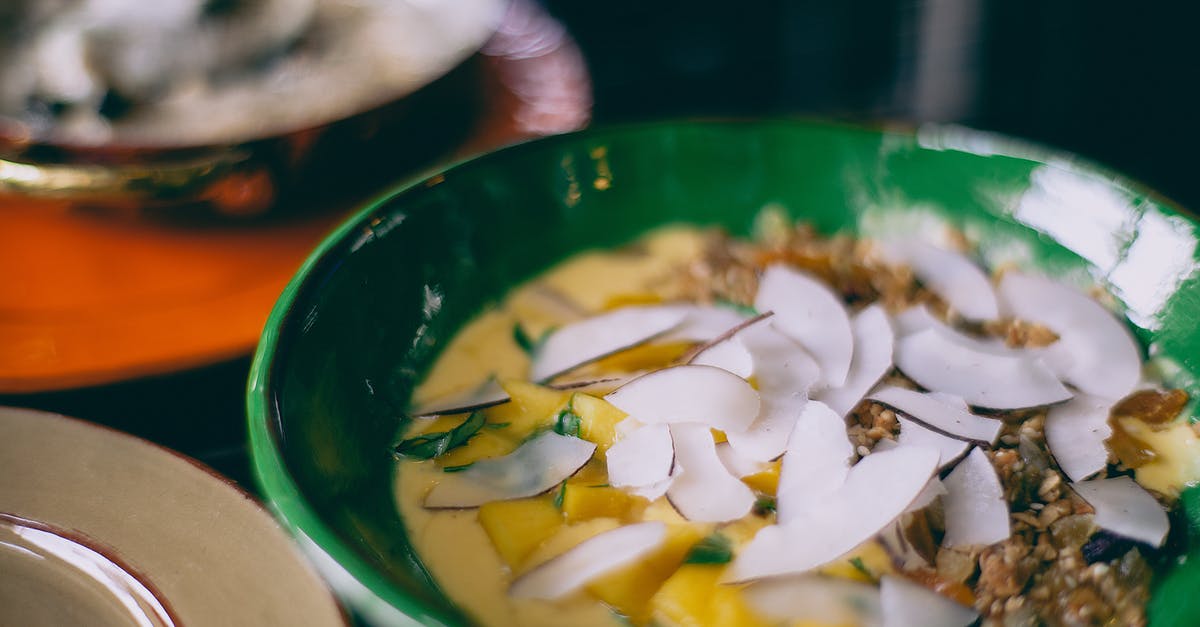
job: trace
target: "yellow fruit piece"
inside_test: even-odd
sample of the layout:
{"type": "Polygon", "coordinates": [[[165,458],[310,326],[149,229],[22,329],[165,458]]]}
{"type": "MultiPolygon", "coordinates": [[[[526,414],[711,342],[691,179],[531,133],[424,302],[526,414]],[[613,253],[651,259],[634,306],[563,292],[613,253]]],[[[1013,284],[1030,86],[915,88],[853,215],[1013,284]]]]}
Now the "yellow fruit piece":
{"type": "Polygon", "coordinates": [[[652,343],[642,344],[613,354],[598,360],[595,364],[596,369],[601,372],[633,372],[641,370],[659,369],[667,366],[683,357],[695,344],[691,342],[669,342],[667,343],[652,343]]]}
{"type": "Polygon", "coordinates": [[[664,625],[682,627],[766,627],[772,624],[748,606],[739,587],[717,583],[725,565],[684,564],[659,589],[650,602],[651,614],[654,620],[664,625]]]}
{"type": "Polygon", "coordinates": [[[728,538],[736,546],[740,546],[748,542],[764,527],[774,522],[771,518],[752,515],[741,518],[725,525],[720,528],[720,532],[728,538]]]}
{"type": "Polygon", "coordinates": [[[631,520],[639,515],[649,503],[644,499],[631,495],[621,489],[605,486],[591,486],[569,483],[563,488],[562,499],[562,511],[569,524],[595,518],[615,518],[625,520],[631,520]]]}
{"type": "Polygon", "coordinates": [[[518,446],[519,442],[505,435],[499,430],[492,429],[485,426],[473,436],[462,446],[451,450],[436,459],[440,467],[446,467],[459,466],[476,462],[482,459],[500,457],[512,452],[518,446]]]}
{"type": "Polygon", "coordinates": [[[661,295],[651,292],[638,292],[634,293],[622,293],[613,295],[606,300],[604,306],[605,310],[617,309],[628,306],[641,305],[649,305],[661,303],[664,299],[661,295]]]}
{"type": "Polygon", "coordinates": [[[780,474],[781,462],[777,460],[769,463],[768,467],[757,473],[742,477],[742,481],[751,488],[757,491],[774,496],[777,492],[780,474]]]}
{"type": "Polygon", "coordinates": [[[616,519],[608,518],[597,518],[575,524],[563,526],[533,550],[514,572],[518,574],[525,572],[562,554],[583,542],[599,534],[618,528],[622,523],[616,519]]]}
{"type": "Polygon", "coordinates": [[[581,393],[576,393],[571,401],[572,410],[580,417],[580,437],[584,439],[597,444],[597,458],[605,459],[604,453],[616,440],[615,425],[625,419],[627,415],[615,406],[600,398],[581,393]]]}
{"type": "Polygon", "coordinates": [[[594,458],[589,461],[572,476],[566,482],[571,485],[592,486],[600,486],[608,483],[607,467],[603,461],[594,458]]]}
{"type": "MultiPolygon", "coordinates": [[[[675,508],[667,498],[659,498],[651,503],[642,514],[643,521],[661,521],[669,525],[684,524],[689,524],[687,520],[675,508]]],[[[697,526],[703,530],[702,535],[708,535],[715,525],[707,524],[690,523],[697,526]]]]}
{"type": "Polygon", "coordinates": [[[478,520],[503,560],[512,568],[519,566],[534,550],[563,527],[563,515],[546,496],[526,499],[490,502],[481,506],[478,511],[478,520]]]}
{"type": "Polygon", "coordinates": [[[595,579],[586,587],[590,593],[630,619],[635,624],[646,624],[650,618],[650,600],[660,587],[680,566],[693,545],[704,537],[704,532],[698,527],[687,524],[670,525],[664,545],[644,559],[595,579]]]}
{"type": "Polygon", "coordinates": [[[724,443],[728,441],[727,437],[724,431],[717,429],[711,429],[714,441],[717,444],[724,443]]]}
{"type": "Polygon", "coordinates": [[[844,557],[821,568],[821,572],[827,575],[870,583],[877,581],[882,575],[895,573],[895,569],[890,556],[880,543],[874,540],[870,540],[855,549],[844,557]],[[853,563],[856,559],[869,574],[865,573],[853,563]]]}
{"type": "Polygon", "coordinates": [[[508,436],[518,440],[526,437],[539,428],[551,426],[556,415],[567,406],[572,392],[556,390],[530,382],[510,380],[502,382],[501,386],[510,397],[511,401],[488,409],[485,414],[489,423],[509,425],[503,429],[508,436]]]}

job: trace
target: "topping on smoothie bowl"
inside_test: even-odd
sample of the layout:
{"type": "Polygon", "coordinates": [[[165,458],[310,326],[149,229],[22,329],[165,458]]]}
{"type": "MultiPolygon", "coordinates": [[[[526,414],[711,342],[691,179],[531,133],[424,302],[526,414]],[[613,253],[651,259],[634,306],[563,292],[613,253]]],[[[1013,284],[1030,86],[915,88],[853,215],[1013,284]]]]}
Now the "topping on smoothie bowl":
{"type": "Polygon", "coordinates": [[[687,226],[659,230],[626,249],[581,254],[511,292],[502,303],[480,315],[449,343],[417,392],[403,438],[397,446],[396,496],[417,552],[452,599],[485,625],[795,625],[1144,624],[1153,574],[1182,551],[1182,524],[1173,525],[1180,490],[1200,478],[1194,450],[1198,438],[1186,418],[1187,395],[1146,374],[1142,349],[1106,301],[1049,277],[978,265],[969,248],[953,249],[909,238],[889,241],[820,236],[807,225],[775,225],[747,241],[687,226]]]}

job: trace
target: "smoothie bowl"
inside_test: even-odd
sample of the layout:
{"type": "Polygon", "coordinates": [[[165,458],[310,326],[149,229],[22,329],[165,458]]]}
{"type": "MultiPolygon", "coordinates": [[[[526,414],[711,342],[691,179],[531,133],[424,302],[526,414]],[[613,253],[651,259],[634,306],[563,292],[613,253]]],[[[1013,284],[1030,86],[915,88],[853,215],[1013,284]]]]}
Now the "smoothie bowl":
{"type": "Polygon", "coordinates": [[[1002,138],[950,128],[884,131],[783,121],[666,123],[589,131],[521,145],[470,161],[398,189],[345,224],[313,254],[276,306],[255,360],[248,400],[255,469],[272,506],[352,606],[371,621],[435,624],[763,624],[1177,624],[1200,615],[1188,592],[1200,573],[1192,563],[1200,442],[1191,426],[1195,364],[1196,224],[1172,205],[1098,167],[1002,138]]]}

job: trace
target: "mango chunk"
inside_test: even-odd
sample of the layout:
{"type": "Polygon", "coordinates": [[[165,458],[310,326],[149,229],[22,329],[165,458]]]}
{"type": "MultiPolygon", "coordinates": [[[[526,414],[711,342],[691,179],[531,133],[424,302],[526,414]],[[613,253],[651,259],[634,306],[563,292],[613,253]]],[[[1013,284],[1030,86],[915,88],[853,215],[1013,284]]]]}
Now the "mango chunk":
{"type": "Polygon", "coordinates": [[[497,430],[485,426],[473,436],[462,446],[449,451],[436,459],[441,467],[450,467],[470,464],[483,459],[500,457],[508,454],[517,448],[519,442],[501,433],[497,430]]]}
{"type": "Polygon", "coordinates": [[[669,342],[667,343],[651,343],[643,344],[612,354],[597,361],[595,365],[596,370],[600,372],[635,372],[641,370],[649,370],[663,368],[682,358],[695,344],[691,342],[669,342]]]}
{"type": "Polygon", "coordinates": [[[571,396],[571,392],[556,390],[530,382],[510,380],[501,382],[501,387],[510,395],[511,401],[484,410],[488,422],[494,424],[507,424],[504,430],[508,436],[518,440],[523,439],[540,428],[551,426],[556,415],[567,406],[571,396]]]}
{"type": "Polygon", "coordinates": [[[599,534],[618,528],[622,523],[616,519],[608,518],[596,518],[586,521],[570,525],[565,525],[534,549],[514,572],[518,574],[528,571],[539,565],[559,556],[583,542],[599,534]]]}
{"type": "Polygon", "coordinates": [[[875,583],[882,575],[895,573],[895,569],[889,554],[878,541],[871,540],[861,545],[842,558],[826,565],[819,570],[824,574],[869,583],[875,583]],[[861,570],[855,563],[862,565],[861,570]]]}
{"type": "Polygon", "coordinates": [[[636,519],[649,503],[644,499],[630,494],[620,489],[607,486],[590,486],[568,483],[563,490],[562,511],[567,521],[571,523],[597,518],[615,518],[628,521],[636,519]]]}
{"type": "Polygon", "coordinates": [[[742,481],[751,488],[759,492],[774,496],[777,492],[779,481],[781,465],[781,461],[777,460],[772,462],[763,470],[757,473],[742,477],[742,481]]]}
{"type": "Polygon", "coordinates": [[[564,524],[562,514],[546,496],[526,499],[490,502],[481,506],[478,511],[479,521],[503,560],[512,568],[519,566],[532,552],[560,530],[564,524]]]}
{"type": "Polygon", "coordinates": [[[650,602],[651,615],[655,621],[664,625],[683,627],[766,627],[773,624],[749,607],[745,600],[740,587],[717,583],[725,565],[684,564],[661,586],[650,602]]]}
{"type": "Polygon", "coordinates": [[[724,525],[720,528],[720,532],[728,538],[736,546],[740,546],[748,543],[763,528],[771,524],[775,521],[768,517],[763,517],[751,515],[724,525]]]}
{"type": "Polygon", "coordinates": [[[664,545],[642,560],[607,574],[591,582],[587,587],[587,591],[627,617],[635,624],[646,624],[651,618],[650,600],[663,584],[680,566],[693,545],[705,536],[699,527],[687,524],[670,525],[664,545]]]}
{"type": "Polygon", "coordinates": [[[604,462],[594,457],[566,481],[570,485],[590,486],[594,487],[608,484],[607,466],[604,462]]]}
{"type": "Polygon", "coordinates": [[[631,292],[614,294],[607,299],[604,304],[604,310],[610,310],[617,309],[629,306],[659,304],[665,299],[658,293],[648,292],[631,292]]]}
{"type": "Polygon", "coordinates": [[[604,460],[604,453],[616,440],[616,424],[625,419],[627,415],[610,403],[600,398],[577,392],[570,401],[574,413],[580,417],[580,437],[597,445],[597,457],[604,460]]]}
{"type": "Polygon", "coordinates": [[[719,444],[728,442],[727,436],[725,432],[721,430],[714,428],[710,430],[713,436],[714,443],[719,444]]]}

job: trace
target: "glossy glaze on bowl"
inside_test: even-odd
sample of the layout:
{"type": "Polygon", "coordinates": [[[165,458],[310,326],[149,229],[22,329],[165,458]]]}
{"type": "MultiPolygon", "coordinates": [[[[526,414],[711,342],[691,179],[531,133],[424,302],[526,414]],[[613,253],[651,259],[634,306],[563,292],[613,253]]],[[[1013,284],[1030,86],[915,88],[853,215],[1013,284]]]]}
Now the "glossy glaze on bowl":
{"type": "MultiPolygon", "coordinates": [[[[653,227],[673,222],[720,226],[744,236],[761,206],[774,203],[826,233],[848,228],[867,235],[954,226],[966,233],[989,268],[1010,264],[1039,268],[1072,283],[1101,282],[1123,303],[1136,335],[1150,347],[1151,363],[1172,384],[1196,392],[1194,373],[1200,372],[1200,330],[1192,322],[1200,304],[1197,256],[1200,228],[1176,208],[1101,168],[1011,140],[952,128],[884,131],[787,121],[653,124],[591,131],[526,144],[468,162],[402,188],[373,204],[327,239],[293,281],[274,310],[255,361],[248,399],[255,470],[278,515],[337,564],[344,591],[356,607],[383,618],[405,612],[429,624],[463,622],[428,578],[406,539],[388,488],[393,463],[389,451],[413,386],[441,347],[465,321],[514,285],[579,250],[625,244],[653,227]]],[[[1158,582],[1150,610],[1154,626],[1200,621],[1200,602],[1189,591],[1200,583],[1200,566],[1188,562],[1158,582]]],[[[1200,490],[1190,490],[1182,497],[1192,531],[1200,529],[1200,490]]]]}

